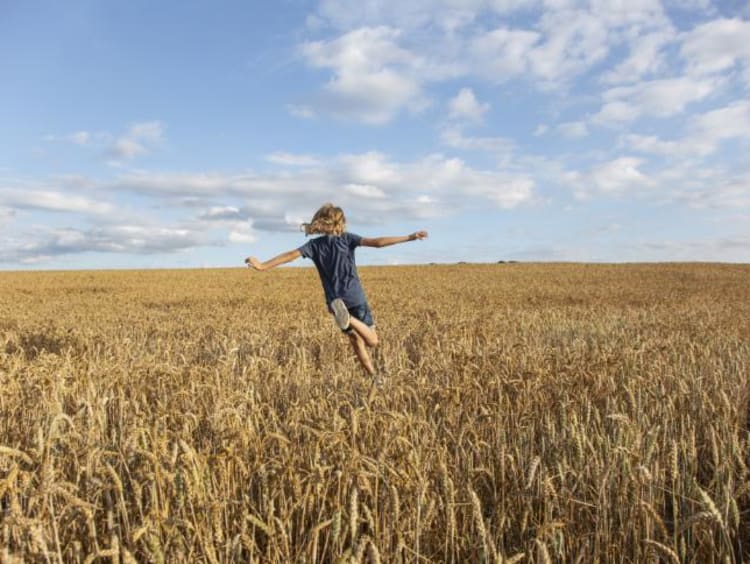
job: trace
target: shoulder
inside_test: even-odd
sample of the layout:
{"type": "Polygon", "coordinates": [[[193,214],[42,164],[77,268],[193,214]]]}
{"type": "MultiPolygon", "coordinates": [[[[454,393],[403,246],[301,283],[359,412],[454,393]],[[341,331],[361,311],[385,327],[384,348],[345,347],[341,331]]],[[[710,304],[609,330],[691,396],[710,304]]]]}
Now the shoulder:
{"type": "Polygon", "coordinates": [[[354,233],[349,232],[345,232],[342,236],[347,242],[351,244],[358,245],[360,244],[363,238],[359,235],[354,233]]]}
{"type": "Polygon", "coordinates": [[[319,238],[314,238],[308,240],[297,249],[303,257],[307,258],[311,258],[315,251],[316,246],[319,238]]]}

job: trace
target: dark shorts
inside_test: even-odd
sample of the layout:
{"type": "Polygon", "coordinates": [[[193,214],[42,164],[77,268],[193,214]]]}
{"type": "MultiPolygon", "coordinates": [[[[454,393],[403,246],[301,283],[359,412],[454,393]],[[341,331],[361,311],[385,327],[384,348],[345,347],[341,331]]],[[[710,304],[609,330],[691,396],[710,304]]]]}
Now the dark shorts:
{"type": "Polygon", "coordinates": [[[374,328],[375,324],[370,308],[367,302],[356,306],[348,307],[347,309],[350,315],[361,321],[369,327],[374,328]]]}

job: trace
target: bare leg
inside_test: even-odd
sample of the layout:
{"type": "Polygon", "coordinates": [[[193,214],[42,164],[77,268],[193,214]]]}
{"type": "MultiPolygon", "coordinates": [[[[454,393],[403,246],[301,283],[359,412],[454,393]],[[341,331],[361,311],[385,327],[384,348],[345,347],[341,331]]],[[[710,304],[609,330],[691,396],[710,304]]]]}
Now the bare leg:
{"type": "Polygon", "coordinates": [[[363,368],[372,376],[376,375],[368,349],[377,346],[378,342],[378,336],[374,329],[355,317],[350,315],[342,299],[336,299],[331,302],[331,311],[338,326],[343,329],[346,328],[346,332],[349,337],[354,351],[363,368]]]}
{"type": "Polygon", "coordinates": [[[378,336],[374,329],[370,327],[358,319],[352,316],[349,321],[352,329],[363,339],[365,344],[370,348],[377,346],[378,342],[378,336]]]}
{"type": "Polygon", "coordinates": [[[352,331],[348,335],[353,349],[359,361],[370,376],[374,376],[375,372],[369,352],[368,352],[365,340],[356,331],[352,331]]]}

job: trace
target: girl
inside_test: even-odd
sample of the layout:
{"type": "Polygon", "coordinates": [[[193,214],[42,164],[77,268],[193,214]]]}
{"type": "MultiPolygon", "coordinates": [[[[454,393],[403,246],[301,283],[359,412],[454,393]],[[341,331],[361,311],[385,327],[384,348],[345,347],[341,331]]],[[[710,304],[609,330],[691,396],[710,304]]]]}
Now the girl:
{"type": "Polygon", "coordinates": [[[346,231],[346,221],[342,209],[327,202],[316,212],[310,223],[305,223],[301,226],[306,235],[317,234],[322,236],[310,240],[299,248],[281,254],[265,262],[261,262],[255,257],[245,258],[245,264],[258,271],[264,271],[303,257],[313,260],[321,279],[327,305],[338,327],[348,335],[356,356],[369,375],[374,376],[375,372],[368,349],[375,347],[378,342],[374,321],[358,276],[354,253],[356,247],[363,246],[379,248],[409,241],[425,239],[429,234],[425,231],[419,231],[406,236],[365,238],[346,231]]]}

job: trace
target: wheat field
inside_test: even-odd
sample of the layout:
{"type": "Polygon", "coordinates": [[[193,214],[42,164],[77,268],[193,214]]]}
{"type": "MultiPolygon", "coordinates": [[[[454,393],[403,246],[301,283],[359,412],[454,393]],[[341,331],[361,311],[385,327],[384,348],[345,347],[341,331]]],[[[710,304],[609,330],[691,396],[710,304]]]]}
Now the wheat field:
{"type": "Polygon", "coordinates": [[[360,268],[382,341],[374,356],[386,382],[376,387],[363,373],[326,311],[316,271],[306,267],[258,273],[243,269],[0,273],[0,558],[1,562],[738,562],[750,557],[750,493],[748,415],[750,380],[750,267],[743,265],[676,264],[646,265],[490,264],[360,268]]]}

